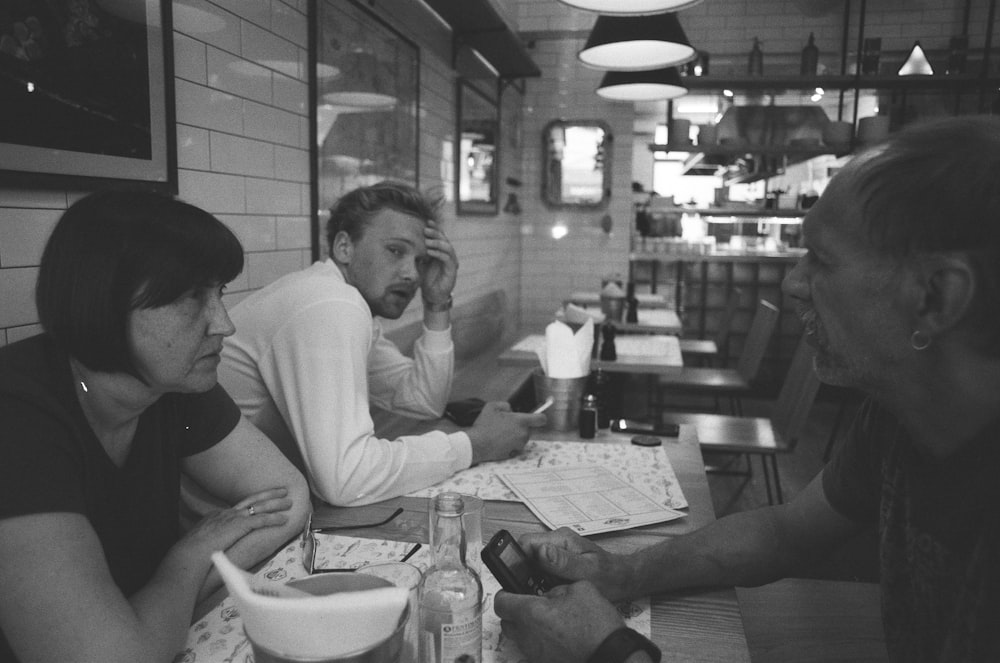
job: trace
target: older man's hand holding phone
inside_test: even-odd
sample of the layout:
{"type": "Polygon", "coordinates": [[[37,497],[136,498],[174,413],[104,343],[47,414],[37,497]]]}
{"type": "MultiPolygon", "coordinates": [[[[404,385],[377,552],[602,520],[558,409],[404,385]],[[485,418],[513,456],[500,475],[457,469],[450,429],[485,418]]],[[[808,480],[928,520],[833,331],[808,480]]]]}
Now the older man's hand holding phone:
{"type": "Polygon", "coordinates": [[[481,551],[481,556],[484,563],[505,590],[520,594],[543,594],[557,585],[567,582],[549,574],[540,569],[525,553],[511,534],[506,530],[499,530],[481,551]]]}
{"type": "Polygon", "coordinates": [[[575,582],[563,579],[546,572],[520,546],[508,531],[501,529],[481,552],[483,561],[506,591],[498,593],[494,600],[495,613],[501,618],[504,633],[515,641],[529,660],[556,663],[585,661],[592,663],[660,661],[660,650],[642,635],[627,627],[617,609],[601,593],[595,585],[586,580],[575,582]]]}

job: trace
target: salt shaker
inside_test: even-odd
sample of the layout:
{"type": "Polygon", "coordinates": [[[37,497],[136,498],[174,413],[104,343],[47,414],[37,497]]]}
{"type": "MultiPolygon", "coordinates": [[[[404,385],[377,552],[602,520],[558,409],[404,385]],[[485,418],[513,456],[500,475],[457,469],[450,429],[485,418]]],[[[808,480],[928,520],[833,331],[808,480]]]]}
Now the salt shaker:
{"type": "Polygon", "coordinates": [[[593,393],[589,393],[584,396],[579,413],[579,421],[578,423],[579,435],[582,439],[593,439],[596,434],[598,422],[598,411],[597,398],[593,393]]]}

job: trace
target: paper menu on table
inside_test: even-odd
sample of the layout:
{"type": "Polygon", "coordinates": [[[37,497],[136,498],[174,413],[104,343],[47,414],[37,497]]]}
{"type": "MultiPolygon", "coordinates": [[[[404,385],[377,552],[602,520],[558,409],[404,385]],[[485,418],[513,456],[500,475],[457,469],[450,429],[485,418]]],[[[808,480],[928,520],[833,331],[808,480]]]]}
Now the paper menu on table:
{"type": "Polygon", "coordinates": [[[452,491],[474,495],[486,500],[520,501],[519,497],[496,475],[500,472],[517,472],[529,470],[588,465],[604,467],[641,492],[652,497],[663,506],[673,509],[684,509],[689,505],[663,446],[651,448],[628,445],[591,443],[576,441],[551,441],[529,440],[521,454],[513,459],[482,463],[459,472],[433,486],[409,493],[414,497],[431,497],[441,492],[452,491]]]}
{"type": "Polygon", "coordinates": [[[497,472],[498,476],[544,524],[553,529],[566,526],[583,535],[614,531],[668,521],[683,517],[684,513],[665,507],[604,468],[596,466],[573,466],[511,472],[497,472]]]}

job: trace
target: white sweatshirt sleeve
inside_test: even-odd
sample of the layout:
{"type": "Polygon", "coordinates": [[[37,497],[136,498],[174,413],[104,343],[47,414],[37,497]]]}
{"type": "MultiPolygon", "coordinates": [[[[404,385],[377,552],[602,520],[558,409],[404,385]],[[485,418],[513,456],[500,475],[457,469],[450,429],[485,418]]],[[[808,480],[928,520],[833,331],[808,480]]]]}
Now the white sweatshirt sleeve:
{"type": "Polygon", "coordinates": [[[313,492],[333,505],[351,506],[372,503],[432,485],[471,464],[472,452],[468,436],[463,432],[449,434],[439,431],[391,440],[376,438],[368,404],[368,361],[373,337],[371,313],[351,302],[326,300],[304,308],[281,326],[271,340],[271,349],[260,358],[260,374],[300,448],[313,492]]]}
{"type": "Polygon", "coordinates": [[[433,419],[442,416],[451,391],[454,363],[454,347],[450,329],[438,331],[423,328],[423,333],[416,341],[412,359],[402,354],[396,345],[384,337],[379,326],[375,323],[372,346],[368,358],[369,395],[372,403],[388,411],[416,418],[433,419]]]}

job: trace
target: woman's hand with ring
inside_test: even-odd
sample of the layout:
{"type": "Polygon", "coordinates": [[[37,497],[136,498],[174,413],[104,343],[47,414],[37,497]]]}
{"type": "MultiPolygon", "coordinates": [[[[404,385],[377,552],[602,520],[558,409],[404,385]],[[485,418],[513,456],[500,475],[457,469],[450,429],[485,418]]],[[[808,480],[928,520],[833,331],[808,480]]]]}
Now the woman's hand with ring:
{"type": "Polygon", "coordinates": [[[274,488],[250,495],[227,509],[221,510],[207,516],[197,523],[181,540],[177,545],[186,546],[194,546],[199,556],[207,555],[216,550],[226,550],[247,535],[257,530],[272,527],[279,527],[288,522],[287,512],[293,504],[285,488],[274,488]]]}

